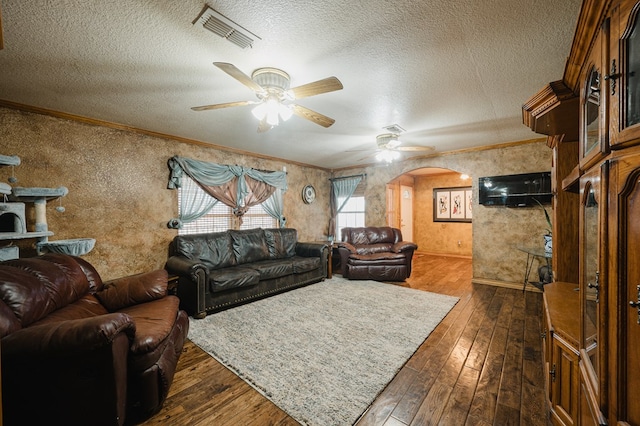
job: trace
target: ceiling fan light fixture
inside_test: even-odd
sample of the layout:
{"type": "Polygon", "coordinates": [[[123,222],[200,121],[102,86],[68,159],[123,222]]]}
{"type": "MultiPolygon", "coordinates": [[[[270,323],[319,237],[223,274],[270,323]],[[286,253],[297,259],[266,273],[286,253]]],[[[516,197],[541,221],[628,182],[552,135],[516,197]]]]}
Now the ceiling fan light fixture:
{"type": "Polygon", "coordinates": [[[253,109],[252,108],[252,113],[259,121],[266,120],[269,125],[274,126],[279,124],[280,120],[287,121],[292,116],[293,112],[288,106],[284,105],[275,97],[272,96],[267,98],[253,109]]]}
{"type": "Polygon", "coordinates": [[[383,161],[387,163],[391,163],[395,160],[400,158],[400,153],[396,151],[392,151],[387,149],[385,149],[381,151],[376,155],[376,160],[381,162],[383,161]]]}

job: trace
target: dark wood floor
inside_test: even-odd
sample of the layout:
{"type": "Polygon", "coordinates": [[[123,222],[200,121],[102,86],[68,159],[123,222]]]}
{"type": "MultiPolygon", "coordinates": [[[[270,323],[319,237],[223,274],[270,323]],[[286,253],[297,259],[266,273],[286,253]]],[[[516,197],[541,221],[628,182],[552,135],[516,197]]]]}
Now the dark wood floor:
{"type": "MultiPolygon", "coordinates": [[[[472,284],[471,259],[419,255],[415,257],[413,275],[403,286],[457,296],[460,300],[358,421],[357,426],[378,425],[394,426],[411,425],[549,425],[545,399],[541,340],[542,294],[472,284]]],[[[183,425],[298,425],[296,421],[192,343],[187,341],[168,397],[162,410],[144,424],[183,425]]]]}

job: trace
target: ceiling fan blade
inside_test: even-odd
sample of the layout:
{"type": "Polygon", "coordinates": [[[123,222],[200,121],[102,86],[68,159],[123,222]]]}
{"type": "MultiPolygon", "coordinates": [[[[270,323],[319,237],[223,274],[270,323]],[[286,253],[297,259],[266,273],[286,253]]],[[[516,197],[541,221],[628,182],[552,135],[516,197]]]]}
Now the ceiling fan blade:
{"type": "Polygon", "coordinates": [[[335,120],[331,118],[314,111],[302,106],[296,104],[292,104],[291,107],[293,113],[301,117],[327,128],[334,124],[335,120]]]}
{"type": "Polygon", "coordinates": [[[235,102],[224,103],[218,104],[209,105],[194,107],[190,108],[195,111],[211,110],[238,106],[242,106],[255,104],[260,102],[254,101],[237,101],[235,102]]]}
{"type": "Polygon", "coordinates": [[[228,63],[220,62],[214,62],[213,64],[229,75],[237,80],[252,90],[259,93],[261,92],[265,92],[264,88],[255,82],[247,75],[232,64],[228,63]]]}
{"type": "Polygon", "coordinates": [[[393,149],[393,150],[398,151],[411,152],[432,151],[436,148],[429,146],[399,146],[394,148],[393,149]]]}
{"type": "Polygon", "coordinates": [[[257,131],[259,133],[263,133],[271,129],[273,126],[267,123],[266,118],[262,119],[264,120],[260,120],[257,131]]]}
{"type": "Polygon", "coordinates": [[[342,89],[343,87],[342,83],[335,77],[331,77],[296,87],[289,90],[293,96],[294,99],[299,99],[342,89]]]}

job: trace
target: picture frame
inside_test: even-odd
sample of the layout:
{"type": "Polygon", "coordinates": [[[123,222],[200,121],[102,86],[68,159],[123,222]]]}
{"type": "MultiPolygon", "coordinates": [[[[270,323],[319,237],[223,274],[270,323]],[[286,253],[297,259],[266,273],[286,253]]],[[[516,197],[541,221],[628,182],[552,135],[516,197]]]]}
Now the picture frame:
{"type": "Polygon", "coordinates": [[[472,222],[472,187],[450,187],[446,188],[433,188],[433,218],[434,222],[472,222]]]}

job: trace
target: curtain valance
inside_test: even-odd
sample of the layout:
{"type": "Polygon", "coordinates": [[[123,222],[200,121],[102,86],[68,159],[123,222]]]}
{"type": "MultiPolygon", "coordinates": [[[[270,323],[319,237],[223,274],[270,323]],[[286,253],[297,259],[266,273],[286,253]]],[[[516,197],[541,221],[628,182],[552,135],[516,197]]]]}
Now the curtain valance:
{"type": "MultiPolygon", "coordinates": [[[[224,165],[175,156],[167,160],[170,171],[168,189],[176,189],[182,186],[182,180],[185,175],[193,180],[203,191],[232,208],[235,215],[241,218],[249,207],[262,203],[271,198],[274,194],[287,190],[286,171],[262,171],[238,165],[224,165]]],[[[268,213],[275,216],[282,225],[283,223],[281,194],[277,194],[276,201],[277,207],[271,204],[268,213]]],[[[194,215],[191,208],[188,212],[181,212],[181,219],[169,221],[169,227],[180,227],[182,222],[185,222],[185,213],[194,215]]]]}

